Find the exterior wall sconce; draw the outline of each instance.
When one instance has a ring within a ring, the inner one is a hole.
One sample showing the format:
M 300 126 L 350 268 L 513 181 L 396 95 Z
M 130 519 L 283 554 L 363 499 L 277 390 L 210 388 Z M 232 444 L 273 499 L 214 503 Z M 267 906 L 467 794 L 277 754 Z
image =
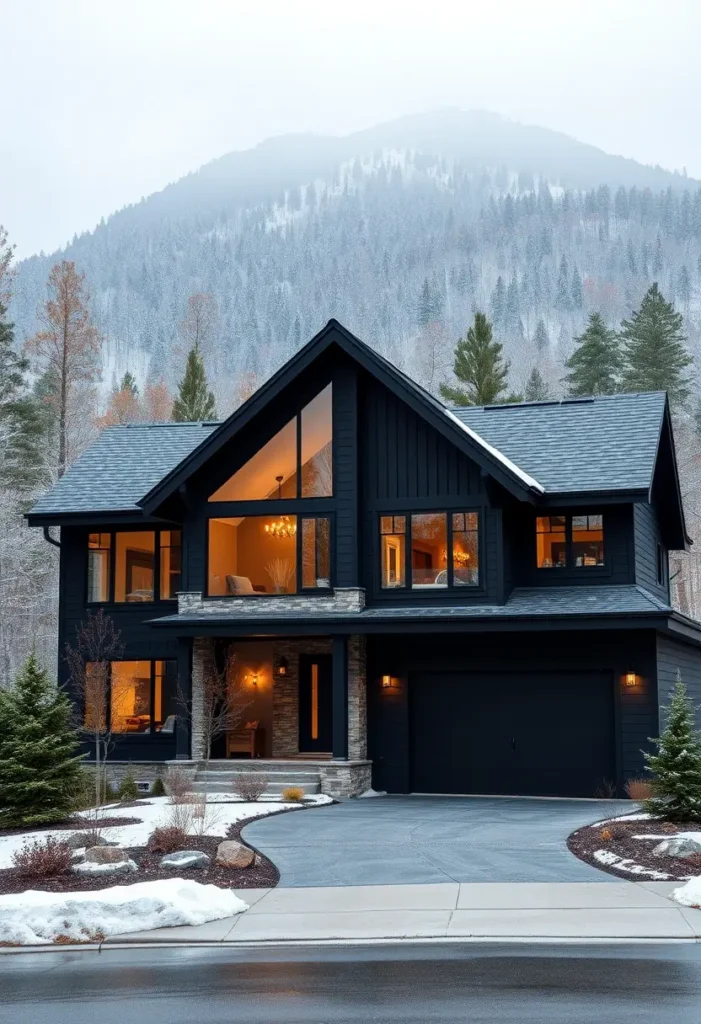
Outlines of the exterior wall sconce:
M 277 665 L 276 674 L 279 677 L 283 677 L 287 676 L 288 672 L 288 662 L 286 658 L 282 657 L 279 661 Z
M 398 679 L 389 675 L 383 675 L 381 679 L 381 685 L 383 689 L 398 689 Z
M 637 686 L 638 682 L 638 677 L 634 671 L 627 671 L 624 676 L 624 684 L 626 688 L 633 688 Z

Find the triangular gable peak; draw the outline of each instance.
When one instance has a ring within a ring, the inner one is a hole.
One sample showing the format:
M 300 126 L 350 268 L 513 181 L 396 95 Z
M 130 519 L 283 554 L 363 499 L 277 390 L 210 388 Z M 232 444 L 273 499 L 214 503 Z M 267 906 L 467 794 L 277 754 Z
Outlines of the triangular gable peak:
M 263 440 L 263 445 L 286 425 L 288 418 L 277 424 L 278 405 L 284 406 L 286 397 L 293 391 L 298 397 L 300 406 L 313 400 L 328 383 L 327 367 L 331 365 L 334 349 L 340 350 L 361 368 L 381 382 L 513 495 L 521 500 L 534 501 L 544 490 L 537 481 L 463 423 L 432 396 L 333 319 L 322 330 L 225 421 L 194 451 L 138 502 L 146 513 L 153 514 L 226 446 L 234 439 L 247 433 L 246 428 L 257 423 L 272 424 Z

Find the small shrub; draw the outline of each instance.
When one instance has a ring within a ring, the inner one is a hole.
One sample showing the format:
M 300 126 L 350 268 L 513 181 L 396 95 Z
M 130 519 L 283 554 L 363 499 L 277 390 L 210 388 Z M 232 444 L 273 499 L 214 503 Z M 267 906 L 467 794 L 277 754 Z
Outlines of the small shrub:
M 628 831 L 623 823 L 617 822 L 613 822 L 608 826 L 612 839 L 619 840 L 626 838 L 628 834 Z
M 305 792 L 303 788 L 299 786 L 288 786 L 283 789 L 282 796 L 283 801 L 288 802 L 300 802 L 304 799 Z
M 159 775 L 152 784 L 149 795 L 153 797 L 161 797 L 166 795 L 166 789 L 162 778 Z
M 611 829 L 607 828 L 603 828 L 599 833 L 599 837 L 602 842 L 609 842 L 613 839 L 613 835 Z
M 168 805 L 166 814 L 164 820 L 164 826 L 169 827 L 176 828 L 187 834 L 192 830 L 195 818 L 193 805 L 182 798 L 179 802 Z
M 188 844 L 188 839 L 187 832 L 178 826 L 170 825 L 166 825 L 154 829 L 148 839 L 147 846 L 148 851 L 154 853 L 166 854 L 185 849 Z
M 261 772 L 253 771 L 238 776 L 233 782 L 233 789 L 236 795 L 246 802 L 257 802 L 266 790 L 269 781 L 268 776 Z
M 695 852 L 683 858 L 683 863 L 699 874 L 701 874 L 701 852 Z
M 119 785 L 117 791 L 117 795 L 121 803 L 128 803 L 137 800 L 139 796 L 139 792 L 132 769 L 128 768 Z
M 594 794 L 597 799 L 614 799 L 616 796 L 617 788 L 615 783 L 608 779 L 603 778 L 597 786 Z
M 190 773 L 176 767 L 169 767 L 164 778 L 164 788 L 172 803 L 176 803 L 183 800 L 191 792 L 191 777 Z
M 64 874 L 70 869 L 72 852 L 69 846 L 64 842 L 52 837 L 42 840 L 26 841 L 20 850 L 15 851 L 12 858 L 14 866 L 19 870 L 20 874 L 30 877 L 43 878 Z
M 645 779 L 638 778 L 628 780 L 625 785 L 625 789 L 626 793 L 631 800 L 637 802 L 641 802 L 650 799 L 654 796 L 654 785 L 650 779 Z

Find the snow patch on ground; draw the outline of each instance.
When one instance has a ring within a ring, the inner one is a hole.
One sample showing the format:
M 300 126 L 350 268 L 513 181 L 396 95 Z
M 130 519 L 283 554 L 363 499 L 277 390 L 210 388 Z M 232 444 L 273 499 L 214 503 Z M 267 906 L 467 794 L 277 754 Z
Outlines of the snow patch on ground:
M 671 877 L 666 873 L 647 868 L 638 864 L 633 860 L 629 858 L 623 858 L 607 850 L 596 850 L 593 855 L 595 860 L 602 864 L 633 875 L 660 881 L 668 880 Z
M 652 816 L 650 814 L 642 813 L 640 814 L 628 814 L 606 819 L 592 823 L 592 827 L 596 827 L 606 825 L 615 822 L 640 821 L 647 820 L 651 820 Z
M 681 838 L 694 840 L 701 845 L 701 832 L 697 831 L 682 831 L 674 833 L 666 833 L 662 835 L 644 834 L 637 834 L 632 837 L 637 840 L 653 840 L 662 841 Z
M 701 877 L 697 876 L 689 879 L 685 885 L 672 891 L 672 898 L 682 905 L 701 909 Z
M 136 824 L 105 827 L 102 833 L 107 842 L 123 848 L 145 846 L 153 828 L 167 823 L 172 805 L 169 797 L 153 797 L 132 806 L 107 805 L 96 811 L 80 812 L 79 817 L 85 818 L 86 828 L 99 827 L 100 818 L 140 818 L 140 822 Z M 208 807 L 203 834 L 225 838 L 231 826 L 242 819 L 263 817 L 284 810 L 297 809 L 301 806 L 322 805 L 332 803 L 332 798 L 318 793 L 305 799 L 305 804 L 286 802 L 251 802 L 235 801 L 225 794 L 211 794 L 208 798 Z M 29 831 L 0 837 L 0 869 L 12 867 L 12 856 L 28 840 L 44 840 L 50 836 L 60 839 L 65 839 L 76 833 L 71 830 L 57 830 L 38 832 Z M 191 835 L 199 834 L 197 822 L 190 830 Z M 226 797 L 226 802 L 216 797 Z
M 23 945 L 46 944 L 54 942 L 59 935 L 83 942 L 95 941 L 99 934 L 106 936 L 179 925 L 198 925 L 235 915 L 248 909 L 248 905 L 228 890 L 211 885 L 175 878 L 114 887 L 92 892 L 66 893 L 61 894 L 32 890 L 19 894 L 0 896 L 0 941 Z

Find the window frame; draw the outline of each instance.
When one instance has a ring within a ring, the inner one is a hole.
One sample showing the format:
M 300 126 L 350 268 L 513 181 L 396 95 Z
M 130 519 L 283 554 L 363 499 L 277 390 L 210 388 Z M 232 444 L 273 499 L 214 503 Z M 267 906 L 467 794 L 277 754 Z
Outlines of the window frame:
M 184 560 L 183 555 L 184 530 L 182 526 L 166 527 L 155 526 L 151 524 L 135 525 L 132 529 L 116 527 L 89 529 L 86 536 L 85 545 L 86 554 L 84 580 L 84 604 L 89 608 L 110 606 L 116 609 L 128 608 L 135 609 L 142 605 L 149 607 L 159 603 L 170 604 L 177 601 L 177 594 L 171 598 L 161 597 L 161 534 L 180 531 L 181 543 L 181 590 Z M 117 547 L 116 534 L 141 533 L 151 532 L 155 534 L 153 599 L 149 601 L 137 602 L 119 601 L 115 600 Z M 109 577 L 109 595 L 106 601 L 90 601 L 89 596 L 88 578 L 89 572 L 89 536 L 95 533 L 110 536 Z
M 276 508 L 261 513 L 259 505 L 255 512 L 240 512 L 230 511 L 225 515 L 210 514 L 205 521 L 205 570 L 206 592 L 203 596 L 205 600 L 218 601 L 234 598 L 239 599 L 263 600 L 272 598 L 285 599 L 306 596 L 320 596 L 332 594 L 335 588 L 335 517 L 332 511 L 324 510 L 310 510 L 306 515 L 299 507 L 294 511 L 278 513 Z M 210 564 L 210 520 L 224 518 L 269 518 L 277 514 L 294 516 L 296 521 L 295 546 L 295 591 L 287 594 L 277 594 L 256 592 L 247 594 L 209 594 Z M 329 526 L 329 587 L 303 587 L 303 567 L 302 563 L 303 551 L 303 520 L 328 520 Z M 232 503 L 227 503 L 228 508 L 232 509 Z
M 544 509 L 542 515 L 536 514 L 533 521 L 533 534 L 534 556 L 533 560 L 536 573 L 555 576 L 559 579 L 571 576 L 578 577 L 583 574 L 588 577 L 598 574 L 606 574 L 610 573 L 605 521 L 606 515 L 604 511 L 558 510 Z M 573 558 L 573 521 L 576 517 L 600 516 L 602 521 L 603 564 L 590 566 L 575 566 Z M 546 566 L 538 566 L 538 548 L 537 544 L 538 530 L 538 519 L 546 517 L 550 519 L 559 517 L 565 519 L 565 529 L 564 534 L 566 558 L 565 566 L 560 567 L 556 565 Z
M 377 581 L 374 590 L 376 596 L 387 598 L 394 594 L 403 597 L 429 597 L 433 600 L 458 593 L 466 597 L 483 594 L 485 590 L 484 575 L 484 543 L 483 536 L 485 519 L 482 507 L 464 504 L 454 507 L 402 508 L 396 503 L 390 509 L 377 511 L 375 519 L 375 557 L 374 562 Z M 446 564 L 446 586 L 433 589 L 412 585 L 412 517 L 420 515 L 437 515 L 446 516 L 446 546 L 451 555 Z M 382 518 L 405 517 L 404 586 L 383 587 L 382 547 Z M 477 532 L 477 556 L 478 582 L 474 584 L 455 584 L 452 553 L 454 532 Z M 453 515 L 474 515 L 477 519 L 477 531 L 454 531 Z
M 156 665 L 158 661 L 163 663 L 163 681 L 168 677 L 167 664 L 172 664 L 171 672 L 176 685 L 177 693 L 178 669 L 177 657 L 140 658 L 136 656 L 110 659 L 108 671 L 108 682 L 106 716 L 106 730 L 113 738 L 115 742 L 135 742 L 146 737 L 151 738 L 164 736 L 161 732 L 155 729 L 155 709 Z M 149 729 L 141 732 L 112 732 L 112 693 L 113 663 L 133 663 L 135 662 L 148 662 L 150 667 L 149 686 Z M 179 712 L 175 712 L 176 716 L 176 729 L 164 735 L 169 738 L 175 739 Z M 83 701 L 82 717 L 84 722 L 86 712 L 85 701 Z
M 668 562 L 666 550 L 662 544 L 658 540 L 656 547 L 656 566 L 657 584 L 661 587 L 666 587 L 668 582 Z

